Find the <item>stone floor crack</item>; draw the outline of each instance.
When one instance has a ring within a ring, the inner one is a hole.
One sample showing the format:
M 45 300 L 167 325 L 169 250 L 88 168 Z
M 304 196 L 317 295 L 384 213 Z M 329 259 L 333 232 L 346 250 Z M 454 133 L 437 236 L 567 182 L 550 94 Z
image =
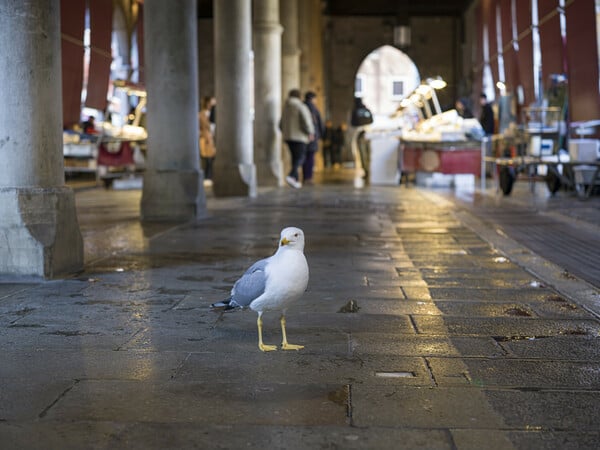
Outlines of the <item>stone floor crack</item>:
M 38 418 L 44 418 L 52 407 L 58 403 L 61 399 L 65 397 L 67 393 L 71 391 L 79 382 L 81 380 L 75 379 L 72 384 L 68 387 L 50 404 L 38 415 Z

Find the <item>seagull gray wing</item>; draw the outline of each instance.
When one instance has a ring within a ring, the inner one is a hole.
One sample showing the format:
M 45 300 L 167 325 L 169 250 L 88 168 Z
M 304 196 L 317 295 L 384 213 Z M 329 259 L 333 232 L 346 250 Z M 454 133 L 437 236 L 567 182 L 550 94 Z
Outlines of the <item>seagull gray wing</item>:
M 232 289 L 231 294 L 231 302 L 237 306 L 241 307 L 245 307 L 249 306 L 251 302 L 264 293 L 266 284 L 266 275 L 265 270 L 270 258 L 266 258 L 256 262 L 243 274 L 241 278 L 237 280 Z

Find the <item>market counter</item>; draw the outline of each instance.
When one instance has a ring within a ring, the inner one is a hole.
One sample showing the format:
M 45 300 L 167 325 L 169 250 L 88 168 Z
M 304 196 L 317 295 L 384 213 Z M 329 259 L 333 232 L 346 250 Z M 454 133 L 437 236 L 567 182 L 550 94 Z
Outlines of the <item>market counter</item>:
M 401 140 L 401 146 L 403 155 L 402 160 L 402 171 L 410 173 L 419 171 L 426 172 L 436 172 L 444 174 L 472 174 L 479 177 L 481 173 L 481 142 L 477 141 L 425 141 Z

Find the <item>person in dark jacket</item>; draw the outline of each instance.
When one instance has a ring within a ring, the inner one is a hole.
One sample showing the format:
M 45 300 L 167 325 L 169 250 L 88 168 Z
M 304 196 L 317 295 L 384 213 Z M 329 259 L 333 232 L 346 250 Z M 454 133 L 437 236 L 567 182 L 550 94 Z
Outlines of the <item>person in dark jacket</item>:
M 318 142 L 323 136 L 325 132 L 321 116 L 319 111 L 314 102 L 316 95 L 314 92 L 310 91 L 305 94 L 305 98 L 304 102 L 308 108 L 311 114 L 314 127 L 314 139 L 308 143 L 306 155 L 303 164 L 303 181 L 304 185 L 312 183 L 314 164 L 314 157 L 318 149 Z
M 310 111 L 301 99 L 301 92 L 297 89 L 293 89 L 289 91 L 288 97 L 285 103 L 280 121 L 280 128 L 282 132 L 282 136 L 289 148 L 291 156 L 291 169 L 288 175 L 285 179 L 288 184 L 294 188 L 298 189 L 302 187 L 302 183 L 299 180 L 298 168 L 302 166 L 307 153 L 307 147 L 310 142 L 314 140 L 314 125 Z
M 370 124 L 373 122 L 373 117 L 371 112 L 364 104 L 361 97 L 354 97 L 354 106 L 352 111 L 351 122 L 352 127 L 358 127 Z
M 333 128 L 333 124 L 331 120 L 327 120 L 325 123 L 324 133 L 322 137 L 323 147 L 323 155 L 324 167 L 327 168 L 332 167 L 333 163 L 333 144 L 335 129 Z
M 486 135 L 493 135 L 495 126 L 494 113 L 491 104 L 487 102 L 487 97 L 485 93 L 481 93 L 480 98 L 481 112 L 479 120 L 484 131 Z
M 365 127 L 374 121 L 372 113 L 365 105 L 360 97 L 354 97 L 354 106 L 351 117 L 351 124 L 354 129 L 353 131 L 351 145 L 353 156 L 355 160 L 355 164 L 362 172 L 361 178 L 368 179 L 368 173 L 370 162 L 370 157 L 368 143 L 365 137 Z

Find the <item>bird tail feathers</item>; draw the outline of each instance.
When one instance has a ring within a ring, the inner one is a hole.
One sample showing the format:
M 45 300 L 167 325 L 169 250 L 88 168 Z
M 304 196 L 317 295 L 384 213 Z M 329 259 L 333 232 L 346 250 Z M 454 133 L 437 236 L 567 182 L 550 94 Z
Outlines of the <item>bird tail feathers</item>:
M 235 309 L 235 306 L 231 304 L 231 298 L 229 298 L 222 301 L 214 303 L 210 305 L 211 309 L 218 310 L 226 311 L 230 310 Z

